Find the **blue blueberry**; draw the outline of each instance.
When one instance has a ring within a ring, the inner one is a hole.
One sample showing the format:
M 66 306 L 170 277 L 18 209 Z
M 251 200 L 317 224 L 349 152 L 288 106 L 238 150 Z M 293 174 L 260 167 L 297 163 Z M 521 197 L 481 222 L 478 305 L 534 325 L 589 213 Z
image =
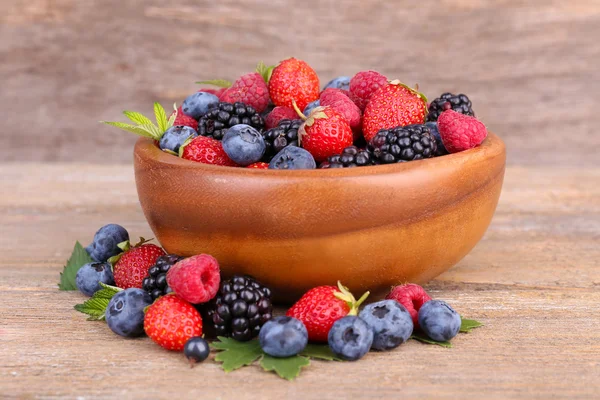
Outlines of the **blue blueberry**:
M 115 285 L 111 266 L 107 263 L 89 263 L 82 266 L 78 271 L 76 275 L 76 286 L 82 293 L 88 296 L 92 296 L 97 291 L 101 289 L 100 282 L 109 285 Z
M 98 262 L 106 262 L 111 257 L 120 253 L 121 253 L 121 249 L 119 249 L 117 245 L 122 242 L 129 240 L 129 235 L 126 229 L 119 225 L 115 224 L 108 224 L 99 229 L 95 234 L 93 241 L 86 249 L 92 259 Z
M 460 329 L 461 323 L 461 319 L 459 314 L 445 302 L 440 300 L 430 300 L 421 307 L 418 313 L 418 318 L 419 324 L 424 333 L 430 338 L 436 341 L 448 341 L 457 335 Z
M 183 113 L 197 120 L 211 109 L 217 107 L 219 102 L 219 98 L 215 95 L 210 93 L 204 92 L 196 92 L 185 99 L 182 104 L 182 109 Z
M 237 124 L 228 129 L 222 140 L 223 149 L 232 160 L 239 165 L 247 166 L 256 162 L 260 161 L 264 154 L 266 149 L 266 145 L 263 136 L 254 128 L 245 124 Z
M 159 143 L 159 147 L 163 150 L 170 150 L 176 153 L 178 153 L 181 146 L 185 143 L 188 138 L 193 138 L 198 136 L 197 132 L 193 128 L 186 126 L 174 126 L 165 131 Z
M 303 113 L 305 116 L 309 116 L 313 109 L 319 106 L 320 106 L 320 100 L 318 99 L 308 104 L 303 111 Z
M 444 155 L 448 154 L 448 152 L 444 145 L 439 132 L 437 122 L 428 122 L 424 124 L 429 128 L 429 129 L 435 138 L 437 146 L 437 149 L 435 155 L 438 156 Z
M 316 163 L 312 155 L 304 149 L 294 146 L 287 146 L 273 157 L 269 165 L 269 169 L 316 169 Z
M 191 365 L 204 361 L 209 356 L 210 350 L 209 346 L 206 340 L 201 337 L 193 337 L 188 339 L 184 346 L 184 353 L 185 357 L 189 360 Z
M 394 300 L 385 300 L 367 305 L 360 313 L 359 317 L 365 321 L 372 329 L 374 334 L 372 348 L 379 350 L 389 350 L 397 347 L 408 340 L 412 334 L 413 330 L 413 322 L 409 313 L 406 308 Z
M 354 316 L 346 316 L 336 321 L 329 332 L 328 337 L 328 343 L 331 350 L 336 356 L 345 360 L 352 361 L 362 358 L 370 349 L 374 339 L 373 330 L 361 318 Z
M 274 357 L 289 357 L 297 354 L 305 348 L 308 342 L 308 333 L 306 328 L 302 322 L 295 318 L 284 316 L 272 318 L 260 328 L 259 339 L 260 345 L 264 352 Z
M 336 88 L 345 90 L 349 90 L 349 86 L 351 77 L 346 76 L 340 76 L 333 79 L 325 85 L 324 90 L 328 88 Z
M 111 299 L 105 313 L 105 319 L 110 329 L 115 333 L 121 336 L 130 337 L 141 336 L 144 332 L 144 308 L 152 304 L 153 300 L 149 293 L 141 289 L 135 288 L 129 288 L 115 294 Z

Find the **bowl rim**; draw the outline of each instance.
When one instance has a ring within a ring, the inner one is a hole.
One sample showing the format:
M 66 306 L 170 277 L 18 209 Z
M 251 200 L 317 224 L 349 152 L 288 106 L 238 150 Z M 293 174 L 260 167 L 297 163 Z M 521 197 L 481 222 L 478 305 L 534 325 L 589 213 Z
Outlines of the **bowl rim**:
M 167 166 L 195 170 L 205 173 L 217 173 L 225 175 L 255 175 L 264 178 L 298 177 L 303 178 L 310 177 L 314 178 L 370 176 L 401 173 L 425 167 L 429 169 L 438 167 L 450 163 L 476 163 L 505 153 L 505 143 L 495 134 L 488 131 L 488 135 L 481 145 L 471 149 L 460 152 L 432 158 L 400 163 L 352 168 L 281 170 L 258 169 L 242 167 L 221 166 L 201 163 L 188 160 L 167 153 L 159 149 L 157 142 L 150 138 L 140 137 L 137 141 L 134 148 L 134 157 L 140 157 L 144 159 L 151 159 L 155 162 Z

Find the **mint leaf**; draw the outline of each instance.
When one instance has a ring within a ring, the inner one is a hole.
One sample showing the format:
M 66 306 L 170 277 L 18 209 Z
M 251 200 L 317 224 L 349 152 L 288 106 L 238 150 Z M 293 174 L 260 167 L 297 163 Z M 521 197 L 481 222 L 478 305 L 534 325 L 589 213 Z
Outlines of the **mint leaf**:
M 74 305 L 75 310 L 83 313 L 89 315 L 88 320 L 104 320 L 105 315 L 105 311 L 112 297 L 121 290 L 120 288 L 100 283 L 103 289 L 96 292 L 92 297 L 81 304 Z
M 159 135 L 162 135 L 168 128 L 168 119 L 165 111 L 161 104 L 155 101 L 154 106 L 154 111 L 157 123 L 157 126 L 160 131 Z
M 223 88 L 228 88 L 232 86 L 232 84 L 230 81 L 221 79 L 213 79 L 215 80 L 211 80 L 197 81 L 196 84 L 204 84 L 211 85 Z
M 310 365 L 310 361 L 307 357 L 295 356 L 284 358 L 276 358 L 265 354 L 260 361 L 260 366 L 266 371 L 272 371 L 282 378 L 289 380 L 292 380 L 298 376 L 303 366 L 304 367 Z
M 141 125 L 148 125 L 153 124 L 153 122 L 142 114 L 137 112 L 124 110 L 123 113 L 126 117 L 136 124 Z
M 222 337 L 218 337 L 218 341 L 212 342 L 210 347 L 222 351 L 215 356 L 215 361 L 222 362 L 222 367 L 225 372 L 230 372 L 247 365 L 250 365 L 263 355 L 263 353 L 258 340 L 254 340 L 246 342 L 240 342 L 230 338 Z
M 459 332 L 463 333 L 467 333 L 471 331 L 473 329 L 483 326 L 483 324 L 475 320 L 465 319 L 461 318 L 461 326 Z
M 60 275 L 60 281 L 58 285 L 59 290 L 78 290 L 75 281 L 78 270 L 84 265 L 88 263 L 95 262 L 79 242 L 76 242 L 72 253 L 69 259 L 63 269 L 63 271 Z
M 167 122 L 167 130 L 173 126 L 175 121 L 178 114 L 178 109 L 176 105 L 176 103 L 173 104 L 174 111 L 170 116 Z
M 314 359 L 318 359 L 330 361 L 343 361 L 343 360 L 335 356 L 331 350 L 328 345 L 307 344 L 306 348 L 302 351 L 300 353 L 301 356 L 305 356 Z
M 99 121 L 102 123 L 119 128 L 124 130 L 141 136 L 150 138 L 155 139 L 155 135 L 149 132 L 141 126 L 136 126 L 120 122 L 104 121 Z
M 412 337 L 411 338 L 423 343 L 430 344 L 438 345 L 442 347 L 448 348 L 452 348 L 452 344 L 448 341 L 441 342 L 435 341 L 433 340 L 421 333 L 413 333 Z
M 275 66 L 266 66 L 263 61 L 259 62 L 256 68 L 256 72 L 258 72 L 267 84 L 268 84 Z

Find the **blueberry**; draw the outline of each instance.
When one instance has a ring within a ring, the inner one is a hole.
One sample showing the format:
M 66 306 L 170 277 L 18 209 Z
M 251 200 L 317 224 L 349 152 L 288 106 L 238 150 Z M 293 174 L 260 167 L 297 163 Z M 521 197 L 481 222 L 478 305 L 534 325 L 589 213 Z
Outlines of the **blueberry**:
M 436 156 L 439 156 L 448 154 L 448 152 L 444 145 L 440 135 L 438 127 L 437 122 L 428 122 L 424 124 L 429 128 L 429 129 L 435 138 L 437 145 Z
M 418 318 L 419 324 L 424 333 L 432 339 L 436 341 L 448 341 L 457 335 L 460 329 L 461 323 L 461 319 L 459 314 L 445 302 L 440 300 L 430 300 L 421 307 L 418 313 Z
M 369 327 L 365 321 L 355 316 L 347 316 L 336 321 L 329 332 L 328 337 L 328 343 L 331 350 L 338 357 L 350 361 L 354 361 L 363 357 L 370 349 L 373 342 L 373 330 Z
M 186 126 L 174 126 L 165 131 L 159 143 L 159 147 L 163 150 L 170 150 L 178 154 L 180 148 L 185 142 L 189 138 L 193 138 L 198 136 L 197 132 L 190 127 Z
M 262 326 L 259 335 L 259 342 L 264 352 L 272 356 L 281 358 L 295 355 L 302 351 L 306 346 L 308 342 L 308 333 L 306 328 L 302 322 L 298 319 L 285 316 L 280 316 L 272 319 Z
M 304 149 L 294 146 L 287 146 L 273 157 L 269 165 L 269 169 L 312 169 L 316 168 L 316 163 L 312 155 Z
M 216 108 L 219 102 L 219 98 L 215 95 L 210 93 L 202 92 L 196 92 L 185 99 L 182 104 L 182 109 L 183 113 L 197 120 L 211 109 Z
M 346 76 L 340 76 L 333 79 L 325 85 L 324 90 L 328 88 L 336 88 L 345 90 L 349 90 L 349 86 L 351 77 Z
M 82 266 L 78 271 L 76 275 L 76 286 L 82 293 L 88 296 L 92 296 L 97 291 L 101 289 L 100 282 L 109 285 L 115 285 L 111 266 L 107 263 L 89 263 Z
M 106 262 L 111 257 L 120 253 L 121 253 L 121 249 L 119 249 L 117 245 L 122 242 L 129 240 L 129 234 L 122 226 L 115 224 L 108 224 L 99 229 L 95 234 L 93 241 L 86 249 L 93 260 L 100 262 Z
M 308 104 L 303 111 L 303 113 L 305 116 L 309 116 L 309 115 L 313 109 L 319 106 L 320 106 L 320 100 L 318 99 Z
M 222 140 L 223 149 L 232 160 L 239 165 L 246 166 L 259 161 L 263 156 L 266 149 L 266 145 L 262 135 L 254 128 L 245 124 L 237 124 L 228 129 Z
M 365 321 L 371 328 L 374 334 L 372 348 L 379 350 L 389 350 L 397 347 L 408 340 L 412 334 L 413 330 L 413 323 L 410 315 L 406 308 L 394 300 L 385 300 L 367 305 L 360 313 L 359 317 Z
M 144 334 L 144 308 L 152 304 L 152 296 L 143 290 L 136 288 L 129 288 L 115 294 L 111 299 L 106 309 L 105 316 L 106 321 L 110 329 L 116 334 L 127 337 L 135 337 Z
M 201 337 L 193 337 L 188 339 L 184 347 L 184 353 L 185 357 L 189 360 L 191 365 L 204 361 L 209 356 L 210 350 L 209 346 L 206 340 Z

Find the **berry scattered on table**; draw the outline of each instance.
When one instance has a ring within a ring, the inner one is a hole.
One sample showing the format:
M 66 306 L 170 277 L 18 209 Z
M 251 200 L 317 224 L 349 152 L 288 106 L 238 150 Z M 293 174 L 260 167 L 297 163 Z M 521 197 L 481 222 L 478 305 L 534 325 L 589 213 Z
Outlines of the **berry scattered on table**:
M 130 248 L 123 253 L 114 265 L 113 270 L 114 280 L 117 286 L 124 289 L 131 288 L 142 288 L 143 281 L 147 274 L 149 269 L 154 265 L 159 257 L 165 255 L 164 250 L 153 244 L 141 244 Z
M 241 166 L 247 166 L 261 160 L 266 150 L 266 145 L 262 135 L 255 129 L 249 125 L 241 124 L 230 127 L 224 136 L 222 142 L 223 148 L 229 157 L 237 164 Z
M 431 300 L 431 298 L 422 287 L 416 284 L 412 284 L 408 284 L 400 285 L 393 288 L 390 293 L 386 296 L 386 299 L 396 300 L 399 303 L 405 307 L 411 316 L 415 329 L 419 328 L 418 312 L 425 303 Z
M 219 99 L 216 95 L 202 91 L 194 93 L 185 99 L 182 104 L 181 108 L 184 114 L 189 116 L 197 120 L 211 110 L 216 108 L 219 103 Z
M 348 168 L 366 166 L 375 165 L 373 154 L 367 149 L 360 149 L 353 145 L 344 149 L 341 154 L 328 157 L 327 161 L 324 162 L 318 167 L 322 169 L 331 168 Z
M 221 141 L 209 137 L 199 136 L 184 144 L 180 149 L 180 154 L 181 158 L 206 164 L 235 167 L 238 165 L 235 162 L 231 160 L 224 150 Z
M 227 89 L 221 94 L 220 99 L 223 102 L 227 102 L 232 103 L 241 102 L 253 107 L 258 113 L 262 113 L 266 108 L 269 102 L 269 90 L 263 77 L 258 72 L 254 72 L 243 75 L 234 82 L 231 87 Z
M 212 299 L 218 293 L 220 282 L 220 270 L 218 262 L 214 257 L 206 254 L 200 254 L 181 260 L 171 267 L 167 273 L 167 281 L 168 285 L 180 298 L 193 304 L 197 304 L 204 303 Z
M 471 100 L 464 94 L 455 95 L 451 93 L 443 93 L 440 97 L 435 99 L 430 103 L 427 117 L 427 121 L 437 121 L 442 112 L 451 109 L 464 115 L 475 116 L 474 111 L 473 113 Z
M 395 300 L 385 300 L 367 305 L 360 313 L 359 317 L 365 321 L 372 329 L 374 334 L 372 348 L 379 350 L 390 350 L 397 347 L 408 340 L 412 334 L 414 326 L 412 318 L 407 309 Z
M 191 138 L 194 138 L 198 136 L 197 132 L 189 126 L 174 126 L 165 131 L 159 142 L 159 147 L 163 150 L 168 150 L 178 154 L 179 148 L 187 141 Z
M 370 143 L 370 147 L 374 157 L 378 163 L 386 164 L 411 161 L 433 157 L 437 149 L 436 142 L 434 136 L 430 133 L 429 128 L 424 125 L 411 125 L 407 126 L 381 130 L 372 139 Z
M 298 118 L 296 112 L 291 108 L 283 106 L 277 106 L 271 111 L 265 119 L 265 127 L 269 130 L 279 125 L 281 121 L 286 120 L 293 120 Z
M 370 70 L 358 72 L 355 76 L 353 76 L 349 83 L 349 91 L 350 97 L 355 103 L 361 111 L 364 111 L 373 93 L 383 86 L 387 84 L 388 82 L 387 78 L 383 75 L 375 71 Z
M 199 119 L 198 128 L 199 135 L 205 136 L 219 140 L 221 140 L 230 127 L 240 124 L 246 124 L 260 131 L 264 128 L 264 120 L 260 114 L 252 106 L 239 102 L 234 103 L 220 102 L 217 106 L 208 112 Z
M 150 294 L 154 300 L 162 296 L 172 292 L 172 291 L 167 282 L 167 273 L 174 264 L 183 259 L 183 257 L 173 254 L 160 256 L 157 260 L 155 264 L 149 268 L 147 275 L 142 282 L 142 288 Z
M 144 332 L 144 309 L 152 304 L 152 299 L 150 295 L 142 289 L 134 288 L 129 288 L 115 294 L 111 299 L 105 311 L 105 319 L 110 329 L 115 333 L 121 336 L 130 337 L 134 337 L 141 336 Z
M 146 311 L 144 322 L 144 329 L 147 335 L 156 343 L 168 350 L 173 350 L 180 351 L 184 349 L 185 344 L 190 338 L 201 336 L 203 325 L 201 316 L 197 310 L 188 302 L 182 299 L 175 294 L 169 294 L 158 298 Z
M 111 266 L 107 263 L 100 263 L 96 262 L 94 263 L 89 263 L 82 266 L 78 271 L 76 275 L 76 285 L 80 292 L 88 296 L 92 296 L 96 292 L 101 289 L 100 282 L 101 282 L 107 285 L 114 285 L 114 279 Z
M 309 116 L 312 111 L 315 108 L 320 106 L 320 100 L 318 99 L 316 100 L 311 102 L 303 109 L 303 113 L 305 116 Z M 294 117 L 293 117 L 290 119 L 297 118 L 297 115 L 294 111 Z
M 109 258 L 118 254 L 122 251 L 118 246 L 118 244 L 129 240 L 129 235 L 126 229 L 117 224 L 107 224 L 99 229 L 95 234 L 92 243 L 85 248 L 91 258 L 98 262 L 106 262 Z
M 487 130 L 484 124 L 475 118 L 470 116 L 459 113 L 452 110 L 447 110 L 442 113 L 438 119 L 438 126 L 439 132 L 445 147 L 449 153 L 454 153 L 467 150 L 479 146 L 487 136 Z
M 289 146 L 298 146 L 298 130 L 303 121 L 299 119 L 285 119 L 280 121 L 276 127 L 267 130 L 262 133 L 266 146 L 264 160 L 268 162 L 278 153 L 286 147 Z M 297 118 L 297 114 L 294 114 Z
M 338 89 L 349 90 L 350 80 L 351 78 L 347 76 L 338 76 L 327 83 L 323 89 L 324 90 L 330 88 L 336 88 Z
M 184 349 L 183 349 L 185 357 L 189 360 L 191 368 L 197 363 L 202 362 L 207 359 L 210 353 L 210 349 L 209 345 L 207 341 L 201 337 L 193 337 L 188 339 L 184 346 Z
M 335 355 L 340 358 L 349 361 L 354 361 L 363 357 L 370 349 L 372 345 L 374 336 L 373 331 L 362 319 L 356 316 L 346 316 L 334 322 L 328 334 L 328 343 L 330 348 Z
M 304 61 L 293 58 L 289 58 L 280 62 L 273 70 L 269 83 L 269 92 L 271 99 L 276 106 L 285 106 L 291 108 L 294 100 L 298 108 L 303 109 L 311 102 L 318 99 L 320 90 L 318 74 Z
M 461 326 L 461 317 L 456 311 L 445 302 L 440 300 L 432 300 L 427 302 L 419 309 L 418 316 L 419 324 L 422 331 L 430 338 L 436 341 L 449 341 L 458 334 Z
M 449 154 L 444 145 L 439 132 L 437 122 L 426 122 L 425 124 L 429 129 L 429 130 L 434 137 L 436 141 L 436 146 L 437 148 L 435 153 L 435 157 L 444 155 Z
M 307 330 L 303 323 L 299 320 L 291 317 L 282 316 L 271 319 L 261 329 L 259 335 L 259 340 L 262 350 L 271 356 L 281 358 L 293 356 L 301 352 L 306 346 L 308 342 L 308 335 Z

